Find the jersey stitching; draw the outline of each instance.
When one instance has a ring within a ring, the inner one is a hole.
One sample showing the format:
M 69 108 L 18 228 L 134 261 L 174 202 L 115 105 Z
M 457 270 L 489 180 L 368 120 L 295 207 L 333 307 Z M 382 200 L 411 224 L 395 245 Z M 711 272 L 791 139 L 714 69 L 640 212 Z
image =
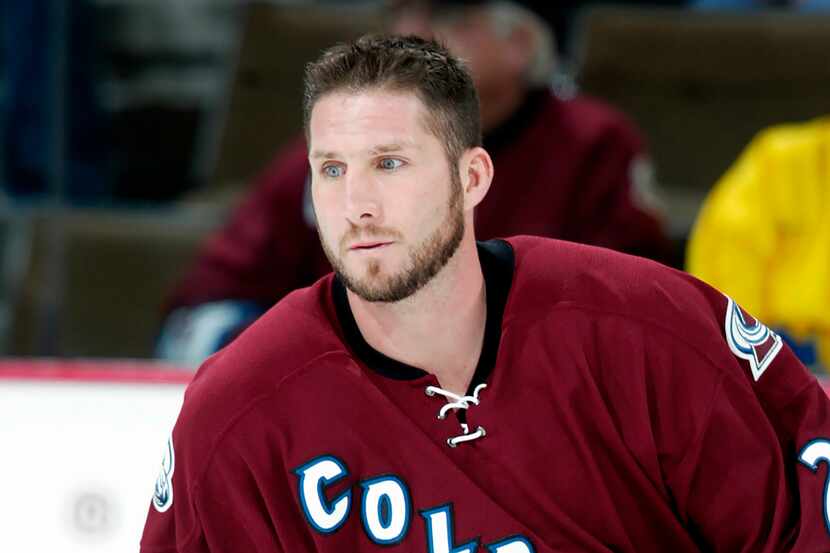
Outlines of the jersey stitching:
M 140 546 L 140 553 L 166 553 L 168 552 L 177 553 L 178 550 L 176 546 L 172 547 L 164 546 L 166 547 L 144 546 Z
M 820 386 L 817 381 L 814 379 L 808 381 L 805 385 L 800 388 L 798 392 L 794 393 L 792 398 L 791 398 L 781 406 L 778 408 L 782 411 L 788 409 L 795 401 L 799 399 L 801 395 L 813 388 L 815 386 Z
M 717 371 L 717 380 L 714 386 L 714 390 L 708 404 L 701 429 L 688 443 L 683 457 L 680 462 L 683 463 L 691 450 L 693 445 L 703 438 L 709 424 L 717 397 L 723 386 L 723 378 L 728 377 L 736 378 L 734 374 L 728 372 L 723 369 L 701 349 L 691 342 L 682 337 L 669 328 L 654 321 L 636 318 L 624 313 L 611 310 L 604 310 L 578 304 L 574 302 L 558 304 L 551 311 L 570 309 L 618 317 L 646 327 L 654 328 L 667 334 L 698 355 L 701 360 Z
M 713 368 L 721 374 L 735 378 L 735 374 L 724 370 L 719 363 L 714 360 L 708 353 L 670 327 L 653 320 L 639 318 L 626 313 L 588 306 L 569 301 L 561 303 L 553 307 L 551 311 L 556 311 L 573 310 L 597 313 L 622 318 L 644 327 L 650 327 L 663 332 L 669 335 L 675 340 L 689 349 L 695 352 L 700 358 L 704 360 Z M 724 340 L 725 347 L 729 347 L 728 346 Z
M 699 442 L 703 440 L 712 418 L 716 401 L 723 389 L 723 374 L 718 379 L 707 408 L 700 431 L 695 435 L 693 440 L 690 440 L 686 447 L 686 451 L 678 464 L 683 465 L 690 453 Z

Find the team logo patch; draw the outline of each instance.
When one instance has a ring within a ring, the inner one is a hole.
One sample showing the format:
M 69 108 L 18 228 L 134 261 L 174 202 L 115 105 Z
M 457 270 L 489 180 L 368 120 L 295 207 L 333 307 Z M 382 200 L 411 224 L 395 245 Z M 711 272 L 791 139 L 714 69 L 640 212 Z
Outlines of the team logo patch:
M 747 313 L 727 295 L 728 304 L 726 309 L 725 326 L 725 333 L 728 344 L 731 350 L 737 357 L 747 360 L 750 366 L 754 380 L 757 382 L 782 348 L 782 338 Z
M 175 466 L 175 457 L 172 436 L 168 439 L 160 473 L 156 482 L 152 503 L 156 510 L 163 513 L 169 509 L 173 502 L 173 495 L 172 478 Z

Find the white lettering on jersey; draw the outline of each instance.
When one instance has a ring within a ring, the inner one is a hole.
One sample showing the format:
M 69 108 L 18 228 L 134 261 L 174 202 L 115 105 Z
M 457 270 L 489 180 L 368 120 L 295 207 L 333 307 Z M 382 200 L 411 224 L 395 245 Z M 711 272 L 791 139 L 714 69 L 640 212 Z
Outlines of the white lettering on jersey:
M 172 479 L 175 466 L 175 454 L 171 435 L 168 440 L 164 455 L 160 472 L 156 482 L 152 503 L 154 507 L 157 511 L 162 513 L 168 510 L 173 504 L 173 492 Z
M 453 546 L 454 536 L 452 508 L 451 504 L 447 504 L 433 509 L 421 512 L 426 522 L 427 541 L 430 553 L 474 553 L 478 548 L 478 541 L 477 539 L 457 547 Z
M 379 545 L 394 545 L 402 542 L 408 533 L 414 509 L 408 487 L 402 479 L 394 475 L 387 474 L 362 480 L 361 518 L 364 530 L 370 540 Z M 334 532 L 346 522 L 350 512 L 352 493 L 351 487 L 329 502 L 326 487 L 350 475 L 346 465 L 336 457 L 329 455 L 321 455 L 292 471 L 298 476 L 298 489 L 299 501 L 306 518 L 311 526 L 320 533 L 327 534 Z M 448 503 L 440 506 L 420 511 L 421 516 L 425 519 L 428 553 L 475 553 L 479 547 L 479 538 L 455 547 L 452 504 Z M 490 553 L 535 553 L 535 549 L 528 539 L 519 534 L 484 545 Z
M 351 505 L 351 490 L 347 490 L 328 504 L 323 493 L 323 488 L 347 476 L 348 472 L 342 462 L 333 456 L 323 456 L 314 459 L 294 471 L 299 477 L 298 489 L 300 501 L 308 522 L 318 531 L 322 533 L 330 533 L 335 531 L 346 521 Z
M 360 483 L 363 488 L 362 503 L 362 516 L 365 530 L 369 538 L 376 543 L 382 545 L 389 545 L 399 543 L 405 536 L 411 520 L 411 505 L 407 488 L 401 480 L 393 476 L 383 476 Z
M 817 472 L 819 464 L 823 462 L 827 465 L 829 473 L 830 471 L 830 440 L 821 438 L 810 441 L 801 451 L 798 457 L 799 461 L 813 472 Z M 830 473 L 825 477 L 824 505 L 823 507 L 824 513 L 825 527 L 830 534 Z
M 725 334 L 727 342 L 731 350 L 736 356 L 749 362 L 750 367 L 754 380 L 758 381 L 782 348 L 782 339 L 760 322 L 747 313 L 727 295 L 728 302 L 725 318 Z

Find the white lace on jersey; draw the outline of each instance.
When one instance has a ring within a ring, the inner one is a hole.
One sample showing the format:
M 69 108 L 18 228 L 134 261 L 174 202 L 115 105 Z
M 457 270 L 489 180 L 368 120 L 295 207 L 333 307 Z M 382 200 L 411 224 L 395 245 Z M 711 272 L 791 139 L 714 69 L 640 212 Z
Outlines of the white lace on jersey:
M 473 395 L 466 395 L 462 396 L 435 386 L 427 386 L 425 390 L 426 395 L 432 397 L 439 395 L 447 399 L 448 403 L 441 407 L 437 418 L 443 420 L 450 410 L 467 409 L 472 405 L 478 406 L 480 402 L 479 392 L 488 386 L 483 383 L 478 385 L 474 388 Z M 446 443 L 451 447 L 457 447 L 458 444 L 475 440 L 486 435 L 485 429 L 479 425 L 474 432 L 470 432 L 468 424 L 464 423 L 459 423 L 464 434 L 448 438 Z

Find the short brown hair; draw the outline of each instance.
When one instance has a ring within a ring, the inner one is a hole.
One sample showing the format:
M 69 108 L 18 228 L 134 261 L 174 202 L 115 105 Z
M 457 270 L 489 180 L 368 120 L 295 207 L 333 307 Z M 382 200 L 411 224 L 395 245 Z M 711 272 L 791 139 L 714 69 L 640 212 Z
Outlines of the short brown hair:
M 306 67 L 304 86 L 304 126 L 307 140 L 309 136 L 309 124 L 312 110 L 317 101 L 326 94 L 342 91 L 355 93 L 375 88 L 417 93 L 427 109 L 428 114 L 426 125 L 438 138 L 443 140 L 448 159 L 455 164 L 465 149 L 481 145 L 481 127 L 478 95 L 469 72 L 461 61 L 451 55 L 445 47 L 436 42 L 415 36 L 366 35 L 350 43 L 337 45 L 324 51 L 320 58 Z

